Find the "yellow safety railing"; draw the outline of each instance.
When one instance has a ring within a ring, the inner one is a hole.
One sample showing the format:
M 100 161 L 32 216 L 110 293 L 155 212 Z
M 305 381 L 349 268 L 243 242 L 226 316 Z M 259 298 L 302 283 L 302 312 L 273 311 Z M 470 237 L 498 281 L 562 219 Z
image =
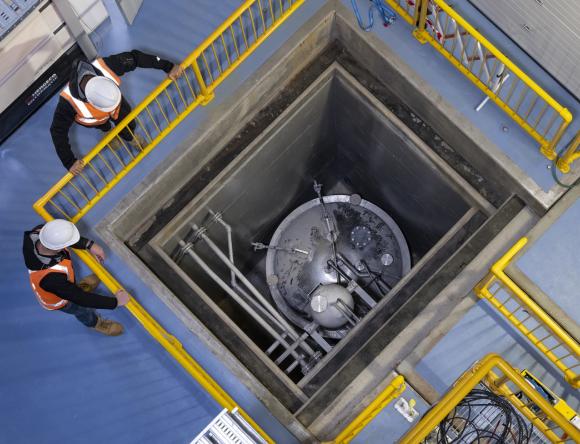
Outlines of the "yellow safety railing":
M 413 26 L 418 22 L 418 15 L 420 8 L 416 6 L 418 5 L 420 6 L 423 0 L 385 0 L 396 13 L 400 16 L 406 21 Z
M 526 381 L 517 370 L 496 354 L 490 354 L 476 364 L 459 378 L 448 392 L 443 396 L 441 400 L 426 413 L 417 424 L 400 439 L 399 444 L 418 444 L 424 441 L 473 389 L 481 383 L 493 392 L 505 398 L 540 432 L 552 443 L 580 443 L 580 431 L 559 412 Z M 517 395 L 522 392 L 527 399 Z
M 82 159 L 85 165 L 83 172 L 76 176 L 68 173 L 34 204 L 34 210 L 47 221 L 60 217 L 76 223 L 150 152 L 192 111 L 200 105 L 205 105 L 213 98 L 216 87 L 230 74 L 259 46 L 302 4 L 305 0 L 245 0 L 239 8 L 181 63 L 185 74 L 176 81 L 166 79 L 111 131 Z M 142 325 L 216 401 L 219 405 L 230 410 L 238 405 L 198 364 L 185 350 L 180 342 L 163 328 L 132 296 L 126 308 Z M 81 259 L 97 275 L 108 289 L 114 293 L 123 287 L 88 251 L 74 250 Z M 239 412 L 269 444 L 274 442 L 243 410 L 238 408 Z M 130 144 L 120 137 L 120 132 L 126 129 L 133 135 L 135 142 Z
M 567 382 L 576 388 L 580 388 L 580 376 L 578 372 L 580 368 L 580 347 L 577 341 L 549 315 L 505 273 L 505 269 L 513 259 L 528 242 L 528 238 L 522 238 L 501 258 L 492 266 L 490 272 L 478 285 L 475 289 L 476 294 L 481 298 L 487 300 L 514 326 L 550 361 L 563 372 Z
M 385 0 L 395 11 L 415 28 L 413 34 L 422 43 L 428 42 L 498 106 L 504 111 L 540 144 L 540 150 L 549 160 L 556 159 L 556 147 L 566 129 L 572 120 L 571 112 L 561 105 L 446 3 L 442 0 Z
M 406 387 L 404 376 L 398 375 L 351 423 L 341 431 L 335 439 L 327 444 L 347 444 L 362 430 L 393 400 L 399 396 L 405 391 Z
M 213 98 L 216 87 L 280 26 L 305 0 L 246 0 L 221 26 L 183 61 L 184 75 L 176 81 L 166 79 L 111 131 L 82 159 L 85 164 L 83 172 L 76 176 L 68 173 L 34 204 L 35 209 L 45 208 L 55 217 L 65 218 L 74 222 L 78 221 L 148 154 L 192 111 L 200 105 L 206 104 Z M 123 129 L 134 135 L 135 143 L 128 143 L 119 135 Z
M 578 131 L 574 139 L 563 155 L 558 159 L 557 163 L 557 167 L 564 173 L 568 173 L 570 170 L 570 166 L 575 160 L 580 159 L 580 131 Z
M 269 443 L 275 443 L 243 409 L 239 407 L 236 403 L 187 352 L 176 338 L 165 330 L 132 296 L 126 307 L 129 311 L 149 333 L 207 392 L 221 406 L 231 411 L 236 407 L 245 420 Z M 86 250 L 73 250 L 80 258 L 100 279 L 109 290 L 114 293 L 122 287 L 104 267 Z

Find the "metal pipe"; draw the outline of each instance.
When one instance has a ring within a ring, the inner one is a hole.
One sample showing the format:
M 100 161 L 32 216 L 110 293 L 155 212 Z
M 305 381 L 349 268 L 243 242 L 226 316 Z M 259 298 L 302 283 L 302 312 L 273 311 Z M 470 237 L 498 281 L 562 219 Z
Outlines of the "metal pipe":
M 340 306 L 342 308 L 353 318 L 355 322 L 359 322 L 361 320 L 360 319 L 354 312 L 342 299 L 338 298 L 335 304 L 336 307 Z
M 353 292 L 357 294 L 369 307 L 369 308 L 373 308 L 376 304 L 374 300 L 356 281 L 352 279 L 345 273 L 341 270 L 339 266 L 330 259 L 327 261 L 327 265 L 333 269 L 343 277 L 349 286 L 353 286 Z M 346 264 L 344 261 L 342 263 Z
M 334 262 L 337 263 L 337 253 L 334 223 L 331 224 L 330 217 L 323 198 L 322 193 L 322 185 L 315 181 L 313 186 L 321 205 L 322 216 L 325 221 L 330 238 L 331 243 L 332 247 L 332 251 Z M 337 272 L 337 283 L 340 284 L 340 273 Z
M 243 294 L 248 300 L 252 300 L 260 309 L 264 314 L 268 313 L 271 319 L 275 319 L 277 324 L 283 331 L 289 329 L 289 326 L 279 321 L 278 316 L 273 316 L 266 308 L 255 301 L 237 284 L 235 271 L 236 267 L 235 267 L 233 251 L 232 230 L 231 226 L 225 222 L 221 216 L 221 213 L 217 213 L 208 208 L 208 212 L 213 216 L 213 219 L 223 226 L 226 231 L 227 235 L 229 260 L 232 266 L 230 267 L 231 280 L 232 286 Z M 292 328 L 288 332 L 295 341 L 299 336 Z
M 273 323 L 283 332 L 288 333 L 285 327 L 280 323 L 278 319 L 274 318 L 263 306 L 256 301 L 241 287 L 236 282 L 233 286 L 233 289 L 237 291 L 241 296 L 245 297 L 248 302 L 251 303 L 254 308 L 258 310 Z
M 223 221 L 222 216 L 221 218 L 221 213 L 217 213 L 208 208 L 208 212 L 213 216 L 214 220 L 222 225 L 226 231 L 227 236 L 229 259 L 233 265 L 234 263 L 233 247 L 232 236 L 232 231 L 231 226 Z M 230 269 L 231 283 L 234 288 L 237 286 L 235 277 L 235 273 Z
M 193 249 L 187 248 L 187 244 L 181 239 L 178 244 L 187 251 L 185 251 L 208 275 L 212 279 L 230 296 L 275 339 L 287 349 L 292 350 L 292 355 L 303 363 L 303 357 L 293 350 L 293 349 L 284 339 L 281 335 L 277 332 L 262 318 L 230 287 L 209 267 Z
M 307 257 L 310 255 L 310 252 L 306 250 L 297 248 L 289 248 L 277 246 L 272 246 L 268 245 L 258 242 L 252 242 L 251 244 L 255 251 L 267 249 L 265 250 L 272 250 L 285 252 L 289 254 L 297 254 L 295 253 L 301 254 Z
M 243 288 L 239 286 L 235 278 L 235 275 L 232 269 L 230 269 L 232 274 L 232 287 L 237 291 L 257 308 L 284 332 L 289 335 L 295 340 L 301 340 L 292 328 L 288 331 L 289 326 L 286 322 L 280 323 L 277 317 L 273 317 L 260 303 L 252 298 Z M 221 213 L 212 210 L 208 208 L 208 211 L 213 217 L 212 221 L 217 221 L 225 228 L 228 234 L 228 241 L 229 257 L 232 264 L 234 266 L 233 246 L 231 239 L 232 230 L 230 225 L 224 221 Z M 317 333 L 316 329 L 310 329 L 306 328 L 305 330 L 312 339 L 327 353 L 333 348 L 323 339 L 321 335 Z M 309 347 L 307 343 L 302 347 Z M 301 252 L 301 250 L 295 249 Z M 308 251 L 306 254 L 310 254 Z
M 305 332 L 302 337 L 298 340 L 291 344 L 289 348 L 287 348 L 285 352 L 280 355 L 275 361 L 276 364 L 279 365 L 285 360 L 287 356 L 295 351 L 295 349 L 299 347 L 302 343 L 307 334 Z
M 236 280 L 236 276 L 234 270 L 235 267 L 233 251 L 232 232 L 231 226 L 223 220 L 221 213 L 217 213 L 208 208 L 208 212 L 212 215 L 214 221 L 216 221 L 223 226 L 226 231 L 228 239 L 228 247 L 229 259 L 233 267 L 230 267 L 231 279 L 232 287 L 248 300 L 256 308 L 273 323 L 279 327 L 282 331 L 287 333 L 295 341 L 299 340 L 298 334 L 286 323 L 281 323 L 277 316 L 273 316 L 268 310 L 257 301 L 252 298 L 243 288 L 239 286 Z M 305 347 L 309 347 L 306 343 Z
M 497 75 L 498 81 L 493 80 L 495 81 L 491 88 L 492 92 L 493 92 L 498 95 L 500 87 L 505 83 L 510 76 L 509 72 L 508 74 L 503 75 L 503 73 Z M 479 112 L 490 99 L 490 97 L 486 96 L 482 101 L 475 109 L 475 111 Z
M 265 308 L 286 327 L 287 331 L 291 335 L 293 339 L 297 339 L 299 336 L 288 323 L 269 303 L 242 273 L 235 266 L 221 250 L 205 233 L 201 233 L 200 236 L 218 257 L 228 268 L 234 272 L 236 276 L 248 289 Z M 304 344 L 304 348 L 309 354 L 314 355 L 314 350 L 306 344 Z M 195 224 L 191 225 L 195 230 L 199 230 L 199 227 Z
M 320 345 L 325 352 L 328 353 L 333 349 L 330 345 L 314 327 L 311 331 L 307 329 L 308 333 L 313 340 L 319 345 Z

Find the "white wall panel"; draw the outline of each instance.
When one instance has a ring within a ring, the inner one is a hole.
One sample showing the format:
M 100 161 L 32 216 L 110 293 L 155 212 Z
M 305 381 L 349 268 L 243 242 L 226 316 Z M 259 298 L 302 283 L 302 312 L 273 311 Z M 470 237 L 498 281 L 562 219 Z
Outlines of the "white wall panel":
M 469 0 L 542 66 L 577 97 L 580 97 L 580 0 Z
M 4 111 L 29 86 L 38 78 L 66 51 L 74 44 L 74 39 L 52 2 L 48 1 L 41 4 L 21 21 L 7 34 L 0 41 L 0 57 L 2 61 L 0 65 L 0 112 Z M 85 32 L 90 33 L 109 16 L 101 0 L 68 0 L 79 17 Z

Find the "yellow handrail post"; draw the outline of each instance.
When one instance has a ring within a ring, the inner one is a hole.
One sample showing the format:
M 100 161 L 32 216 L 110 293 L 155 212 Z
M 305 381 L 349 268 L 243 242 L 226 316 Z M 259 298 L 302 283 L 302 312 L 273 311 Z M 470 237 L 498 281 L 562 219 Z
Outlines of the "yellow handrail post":
M 331 443 L 334 444 L 347 444 L 369 423 L 394 399 L 400 396 L 406 389 L 405 381 L 403 375 L 398 375 L 354 420 L 341 431 Z
M 479 294 L 491 285 L 491 283 L 495 280 L 495 276 L 491 273 L 488 273 L 485 278 L 480 281 L 476 286 L 473 291 L 477 294 Z
M 541 153 L 549 160 L 554 160 L 557 155 L 556 151 L 556 147 L 565 131 L 569 125 L 572 119 L 570 114 L 570 120 L 563 120 L 558 130 L 554 136 L 551 141 L 543 143 L 540 148 Z M 569 112 L 566 108 L 564 111 Z
M 414 37 L 422 44 L 428 43 L 427 37 L 426 22 L 428 7 L 429 0 L 416 0 L 416 4 L 415 15 L 416 20 L 415 23 L 416 27 L 413 31 Z
M 412 26 L 415 26 L 418 22 L 419 18 L 418 14 L 419 8 L 415 4 L 411 4 L 405 0 L 405 7 L 401 6 L 400 1 L 398 0 L 384 0 L 401 18 L 407 22 Z M 423 0 L 418 0 L 419 4 Z
M 566 151 L 563 156 L 558 159 L 557 164 L 558 169 L 564 173 L 568 173 L 570 170 L 570 165 L 576 160 L 580 158 L 580 149 L 579 151 L 580 143 L 580 131 L 578 131 L 573 141 Z
M 214 98 L 215 94 L 213 91 L 208 90 L 197 61 L 197 58 L 194 58 L 191 65 L 195 75 L 200 87 L 200 91 L 203 98 L 200 103 L 205 106 Z

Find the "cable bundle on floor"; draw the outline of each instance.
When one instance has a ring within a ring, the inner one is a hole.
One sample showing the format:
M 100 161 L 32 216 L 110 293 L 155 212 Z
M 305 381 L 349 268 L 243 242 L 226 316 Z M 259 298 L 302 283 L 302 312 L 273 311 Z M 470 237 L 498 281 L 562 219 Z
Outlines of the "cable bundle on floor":
M 439 425 L 434 442 L 438 444 L 463 443 L 507 443 L 520 444 L 529 443 L 532 437 L 533 428 L 509 401 L 504 398 L 484 389 L 473 389 Z
M 374 24 L 374 10 L 377 10 L 383 22 L 383 25 L 386 27 L 393 23 L 396 19 L 396 14 L 392 10 L 388 8 L 383 0 L 370 0 L 371 5 L 369 6 L 368 15 L 368 25 L 365 25 L 362 18 L 357 4 L 357 0 L 351 0 L 352 7 L 360 28 L 368 32 L 373 28 Z

